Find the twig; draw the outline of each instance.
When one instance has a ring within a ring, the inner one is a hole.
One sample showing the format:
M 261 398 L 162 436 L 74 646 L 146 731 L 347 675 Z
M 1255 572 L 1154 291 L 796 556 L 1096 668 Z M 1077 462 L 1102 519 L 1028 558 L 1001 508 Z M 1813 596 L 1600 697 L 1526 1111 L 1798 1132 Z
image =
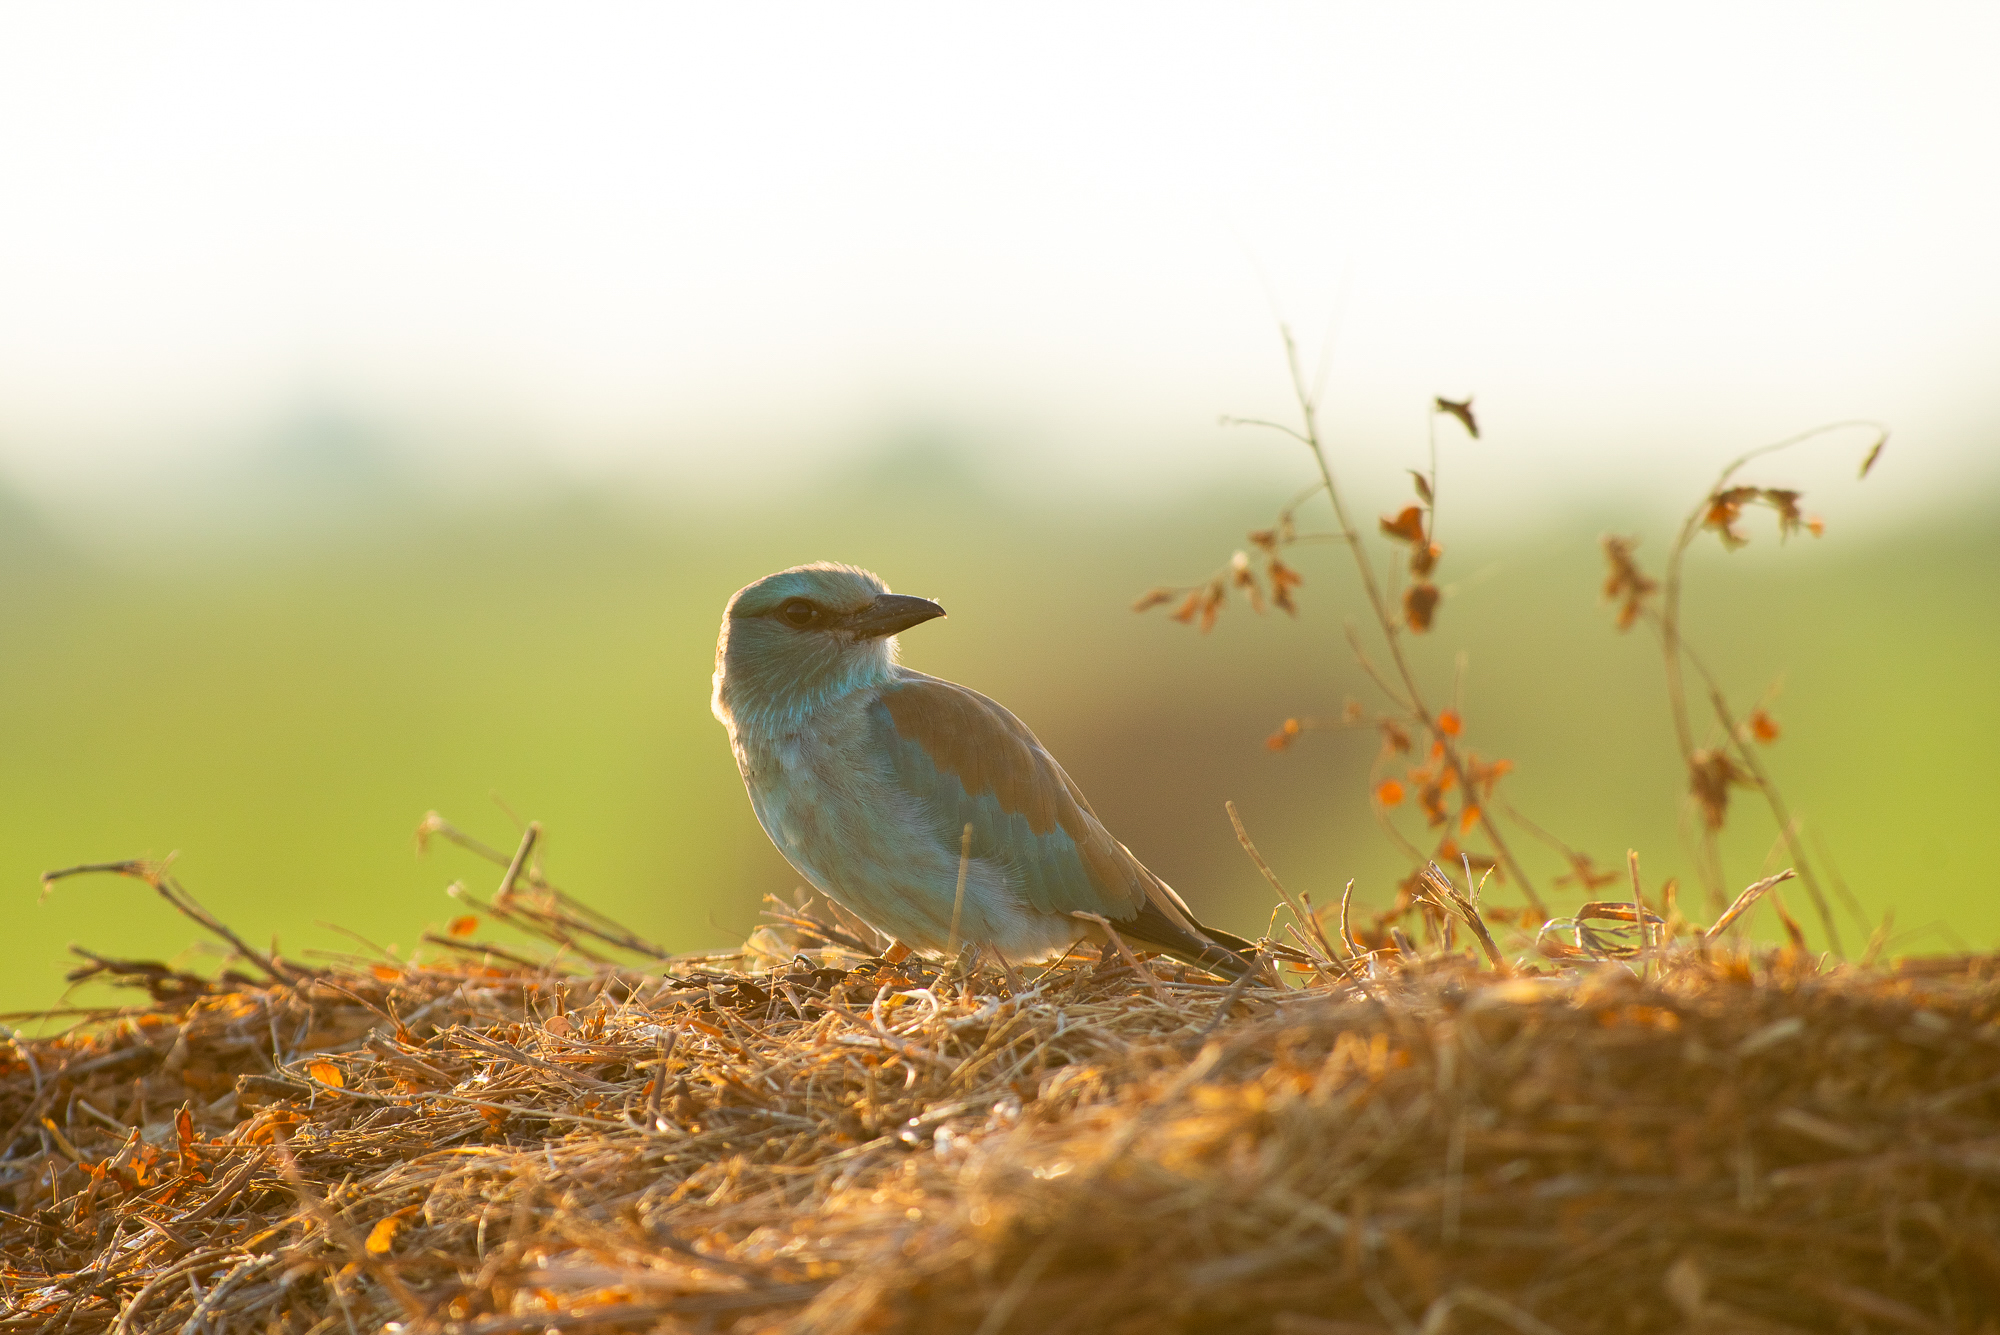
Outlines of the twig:
M 1640 977 L 1644 977 L 1649 959 L 1651 942 L 1646 911 L 1643 900 L 1639 856 L 1636 850 L 1628 848 L 1628 867 L 1630 878 L 1634 919 L 1640 935 L 1638 960 Z
M 1733 746 L 1768 804 L 1803 884 L 1810 895 L 1834 953 L 1841 956 L 1845 954 L 1831 909 L 1820 889 L 1798 835 L 1797 825 L 1791 818 L 1775 784 L 1770 778 L 1751 746 L 1742 736 L 1721 692 L 1710 679 L 1710 695 L 1713 708 Z
M 1137 976 L 1148 984 L 1156 997 L 1164 1004 L 1171 1006 L 1171 999 L 1158 978 L 1151 970 L 1144 967 L 1108 918 L 1102 915 L 1082 910 L 1074 910 L 1070 916 L 1094 922 L 1099 925 L 1108 937 L 1118 953 Z
M 116 874 L 145 882 L 178 911 L 227 943 L 237 955 L 253 964 L 274 981 L 289 982 L 293 976 L 292 970 L 251 947 L 204 907 L 176 880 L 166 873 L 165 864 L 141 859 L 78 865 L 43 873 L 41 879 L 45 892 L 58 881 L 73 876 L 96 873 Z
M 1712 940 L 1747 913 L 1763 895 L 1774 887 L 1794 877 L 1796 873 L 1792 868 L 1788 868 L 1755 882 L 1742 891 L 1720 918 L 1703 933 L 1703 942 Z
M 526 828 L 495 896 L 496 901 L 504 903 L 511 897 L 516 883 L 541 833 L 540 823 L 531 821 Z
M 1685 555 L 1699 534 L 1714 497 L 1726 488 L 1737 473 L 1752 461 L 1836 431 L 1865 427 L 1877 431 L 1876 449 L 1888 438 L 1888 427 L 1873 420 L 1851 419 L 1827 424 L 1748 451 L 1728 463 L 1684 519 L 1667 556 L 1663 574 L 1659 620 L 1669 705 L 1685 772 L 1692 771 L 1695 744 L 1681 668 L 1685 648 L 1680 630 Z M 1719 906 L 1724 892 L 1716 831 L 1704 825 L 1699 862 L 1712 900 Z
M 1303 928 L 1314 922 L 1311 916 L 1284 887 L 1252 841 L 1233 801 L 1225 800 L 1225 809 L 1240 845 L 1269 884 Z
M 1341 532 L 1360 571 L 1364 590 L 1390 652 L 1409 710 L 1438 744 L 1468 801 L 1476 791 L 1451 736 L 1445 733 L 1424 701 L 1420 687 L 1402 649 L 1400 631 L 1383 595 L 1359 532 L 1352 522 L 1334 480 L 1319 431 L 1315 398 L 1304 378 L 1295 341 L 1288 327 L 1280 326 L 1296 398 L 1305 426 L 1304 433 L 1295 433 L 1312 453 Z M 1479 825 L 1532 907 L 1541 914 L 1547 911 L 1521 864 L 1513 854 L 1498 827 L 1482 803 L 1479 807 Z
M 1512 973 L 1477 910 L 1456 888 L 1435 862 L 1431 861 L 1420 871 L 1418 883 L 1425 892 L 1423 898 L 1444 912 L 1465 922 L 1474 934 L 1495 971 L 1503 975 Z

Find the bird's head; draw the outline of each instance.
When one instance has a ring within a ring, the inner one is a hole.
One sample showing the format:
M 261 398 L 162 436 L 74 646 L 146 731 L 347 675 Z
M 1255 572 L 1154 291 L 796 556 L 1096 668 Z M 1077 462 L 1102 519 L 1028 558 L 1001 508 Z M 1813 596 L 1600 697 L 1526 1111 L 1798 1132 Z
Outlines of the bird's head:
M 778 725 L 802 719 L 823 702 L 887 678 L 896 655 L 896 633 L 946 613 L 931 600 L 893 594 L 878 576 L 857 567 L 819 562 L 777 572 L 740 589 L 729 602 L 718 639 L 712 709 L 725 724 L 751 717 Z

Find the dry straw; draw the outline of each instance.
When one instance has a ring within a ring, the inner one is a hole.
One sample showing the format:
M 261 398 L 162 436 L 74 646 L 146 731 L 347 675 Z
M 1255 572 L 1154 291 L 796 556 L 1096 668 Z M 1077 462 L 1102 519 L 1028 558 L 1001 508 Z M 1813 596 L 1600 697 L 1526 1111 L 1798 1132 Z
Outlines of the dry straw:
M 1505 973 L 1480 948 L 1361 952 L 1347 933 L 1298 906 L 1291 985 L 1221 984 L 1182 966 L 1121 956 L 961 978 L 913 958 L 890 965 L 838 918 L 788 908 L 732 957 L 668 958 L 548 887 L 521 852 L 508 865 L 506 896 L 479 910 L 538 934 L 552 960 L 474 943 L 478 914 L 455 920 L 429 962 L 345 960 L 311 968 L 241 947 L 256 973 L 205 980 L 164 966 L 94 959 L 82 973 L 145 987 L 150 1004 L 72 1014 L 78 1028 L 0 1049 L 2 1329 L 80 1332 L 612 1331 L 853 1332 L 1360 1332 L 1992 1331 L 2000 1274 L 2000 984 L 1987 956 L 1857 968 L 1788 948 L 1751 956 L 1613 901 L 1538 958 L 1530 935 L 1501 925 Z M 120 863 L 212 929 L 226 933 L 162 868 Z M 1438 872 L 1440 910 L 1487 935 L 1477 906 Z M 599 963 L 615 946 L 643 964 Z

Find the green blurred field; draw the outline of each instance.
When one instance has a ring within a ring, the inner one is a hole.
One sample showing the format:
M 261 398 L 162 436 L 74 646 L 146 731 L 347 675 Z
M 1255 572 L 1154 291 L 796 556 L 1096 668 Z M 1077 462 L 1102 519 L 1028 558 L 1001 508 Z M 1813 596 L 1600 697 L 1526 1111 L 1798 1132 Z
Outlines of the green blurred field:
M 497 844 L 514 841 L 511 812 L 544 822 L 551 878 L 677 948 L 740 939 L 763 896 L 797 884 L 756 826 L 707 701 L 716 618 L 733 589 L 772 568 L 820 557 L 869 564 L 900 590 L 939 598 L 952 616 L 905 637 L 905 660 L 996 695 L 1036 728 L 1116 832 L 1206 915 L 1243 932 L 1261 927 L 1268 895 L 1236 847 L 1220 805 L 1231 797 L 1289 884 L 1328 897 L 1351 875 L 1372 902 L 1405 870 L 1366 814 L 1367 736 L 1319 736 L 1274 756 L 1261 740 L 1287 714 L 1336 713 L 1345 694 L 1370 698 L 1338 635 L 1360 600 L 1331 548 L 1308 553 L 1298 622 L 1232 609 L 1209 638 L 1126 606 L 1148 584 L 1198 579 L 1279 497 L 1255 490 L 1120 515 L 1028 510 L 945 475 L 888 485 L 879 478 L 734 522 L 589 493 L 473 509 L 406 500 L 312 532 L 95 558 L 47 541 L 22 512 L 0 517 L 0 882 L 10 922 L 0 1008 L 55 1002 L 70 940 L 113 954 L 171 956 L 195 935 L 140 884 L 73 880 L 38 904 L 38 872 L 80 861 L 179 851 L 178 875 L 243 934 L 288 950 L 353 947 L 329 923 L 401 950 L 453 911 L 442 887 L 460 877 L 487 891 L 498 874 L 450 849 L 419 859 L 411 832 L 432 807 Z M 2000 537 L 1991 525 L 1778 545 L 1767 536 L 1734 557 L 1706 549 L 1694 566 L 1689 632 L 1747 700 L 1783 675 L 1771 767 L 1871 915 L 1892 906 L 1913 948 L 1993 944 L 2000 931 L 1981 832 L 2000 791 L 1991 763 L 2000 729 L 1992 672 L 2000 642 Z M 1473 746 L 1515 761 L 1514 803 L 1609 864 L 1639 847 L 1651 880 L 1686 870 L 1675 763 L 1652 642 L 1615 633 L 1597 595 L 1596 533 L 1618 517 L 1581 514 L 1529 537 L 1456 542 L 1442 574 L 1461 581 L 1417 655 L 1442 696 L 1465 649 L 1464 709 Z M 1763 870 L 1774 831 L 1746 799 L 1727 845 L 1733 881 Z M 1559 864 L 1518 836 L 1545 889 Z M 1657 564 L 1666 532 L 1656 523 L 1641 554 Z

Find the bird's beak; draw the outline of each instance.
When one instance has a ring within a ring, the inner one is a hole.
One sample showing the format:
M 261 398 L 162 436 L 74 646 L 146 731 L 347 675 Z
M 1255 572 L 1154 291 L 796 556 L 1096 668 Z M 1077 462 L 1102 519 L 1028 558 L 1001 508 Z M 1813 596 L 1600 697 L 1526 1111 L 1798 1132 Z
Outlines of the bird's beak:
M 941 606 L 931 600 L 910 596 L 885 594 L 878 596 L 871 604 L 846 618 L 846 627 L 856 639 L 872 639 L 894 634 L 927 621 L 945 616 L 946 612 Z

